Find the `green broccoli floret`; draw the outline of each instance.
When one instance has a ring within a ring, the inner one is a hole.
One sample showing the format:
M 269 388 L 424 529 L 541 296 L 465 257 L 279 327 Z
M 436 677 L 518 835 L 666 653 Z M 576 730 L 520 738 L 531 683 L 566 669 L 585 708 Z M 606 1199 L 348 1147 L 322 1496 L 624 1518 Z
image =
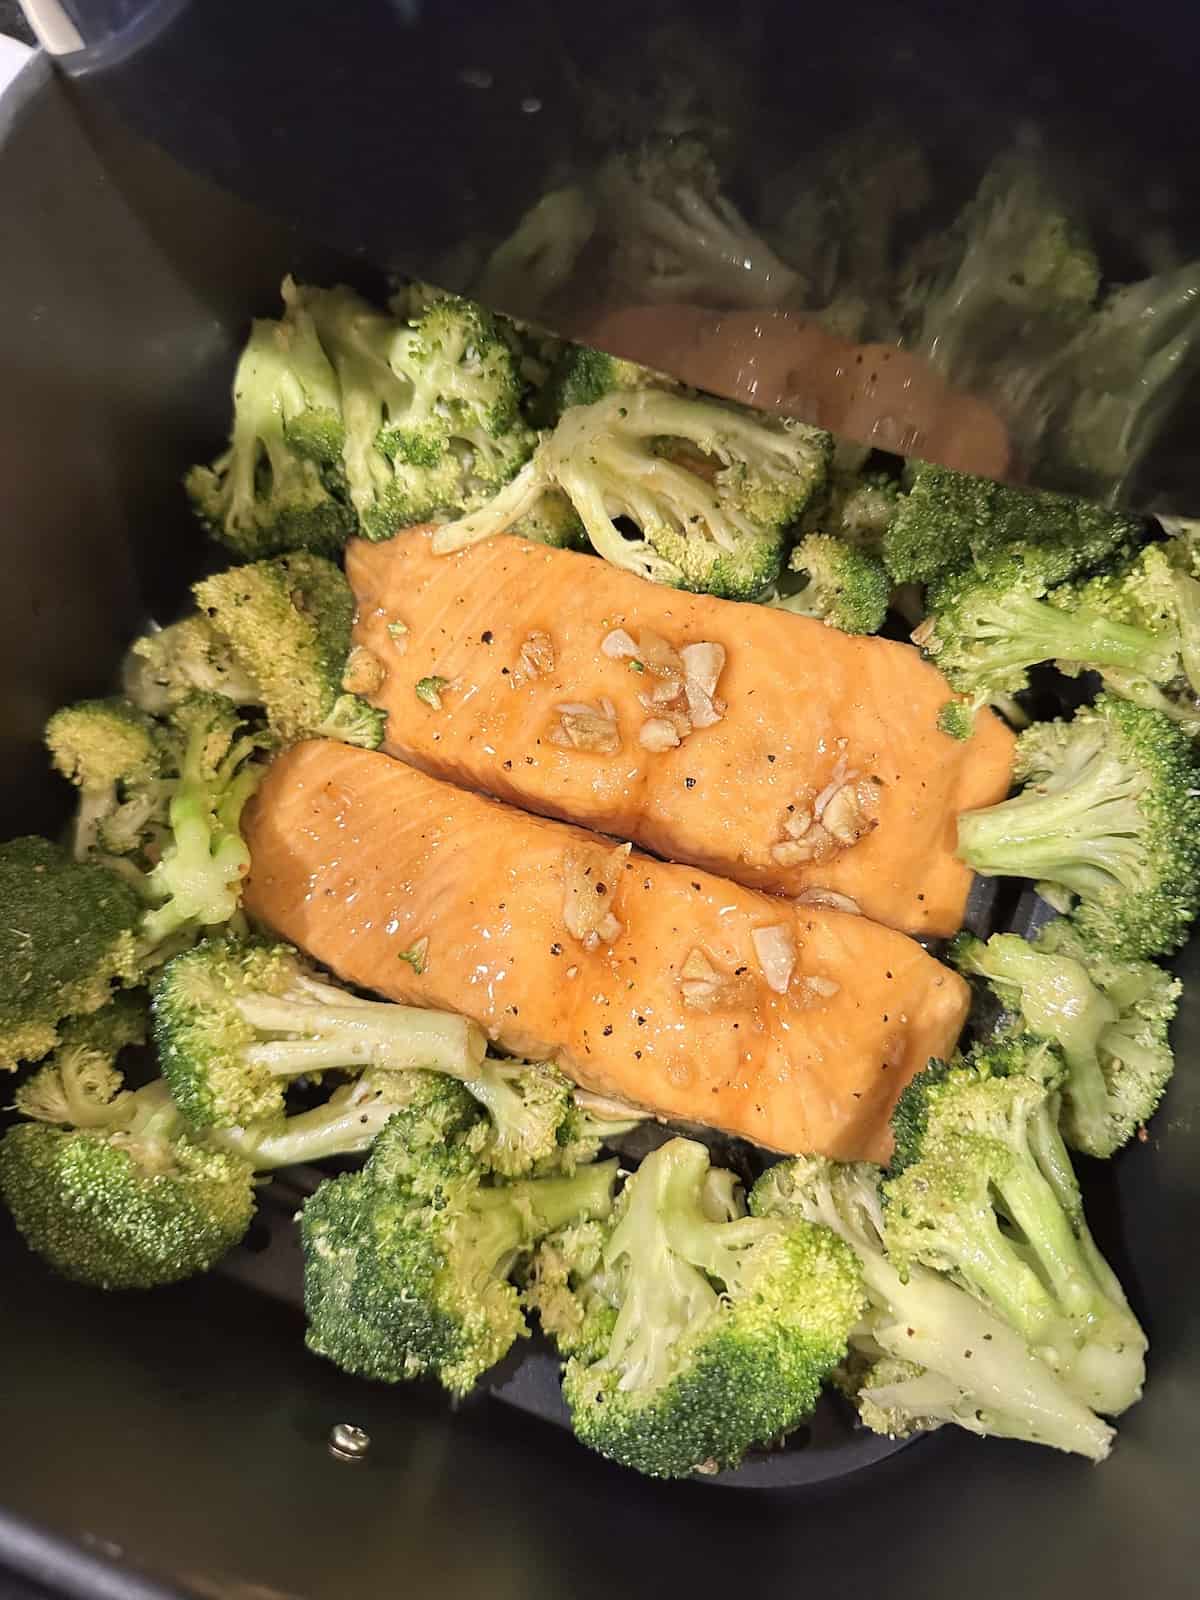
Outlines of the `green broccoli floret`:
M 351 290 L 343 288 L 299 290 L 339 378 L 345 426 L 344 471 L 361 532 L 370 539 L 389 539 L 399 528 L 424 521 L 439 512 L 464 512 L 480 505 L 499 490 L 527 459 L 536 441 L 520 417 L 521 383 L 512 350 L 492 317 L 479 306 L 449 295 L 435 300 L 410 321 L 377 311 Z
M 321 976 L 288 945 L 220 939 L 207 941 L 172 959 L 161 971 L 154 986 L 154 1030 L 161 1068 L 177 1103 L 195 1127 L 244 1125 L 282 1112 L 287 1085 L 294 1078 L 336 1070 L 358 1073 L 371 1069 L 395 1071 L 428 1068 L 466 1079 L 480 1071 L 487 1045 L 482 1030 L 459 1015 L 361 999 Z
M 220 696 L 195 693 L 174 707 L 164 738 L 173 749 L 169 769 L 173 772 L 166 812 L 166 829 L 156 863 L 146 874 L 141 889 L 151 905 L 141 924 L 142 951 L 148 958 L 170 948 L 170 942 L 182 934 L 229 921 L 240 904 L 242 882 L 250 866 L 249 851 L 240 830 L 241 812 L 265 770 L 254 758 L 262 743 L 258 736 L 243 732 L 241 720 L 232 704 Z
M 1037 549 L 1043 577 L 1049 587 L 1103 562 L 1140 535 L 1139 522 L 1120 513 L 1068 496 L 1014 488 L 929 463 L 917 463 L 906 470 L 907 489 L 883 538 L 881 554 L 895 583 L 924 582 L 1014 546 Z
M 648 1156 L 627 1184 L 599 1259 L 616 1311 L 606 1343 L 600 1338 L 595 1311 L 583 1306 L 579 1354 L 567 1362 L 563 1390 L 580 1441 L 629 1467 L 655 1477 L 673 1477 L 734 1466 L 751 1445 L 777 1439 L 811 1412 L 823 1382 L 842 1358 L 863 1304 L 861 1277 L 851 1251 L 828 1231 L 805 1223 L 753 1217 L 721 1222 L 709 1216 L 704 1199 L 709 1152 L 695 1141 L 675 1138 Z M 564 1325 L 568 1313 L 551 1311 L 551 1326 Z
M 724 193 L 719 174 L 706 143 L 691 134 L 651 138 L 635 150 L 610 158 L 597 178 L 602 230 L 614 240 L 610 266 L 614 281 L 637 303 L 682 302 L 723 307 L 766 307 L 780 304 L 802 288 L 800 276 L 777 257 Z
M 973 734 L 977 708 L 975 704 L 964 700 L 953 700 L 944 704 L 939 711 L 937 722 L 938 729 L 949 737 L 962 741 L 969 739 Z
M 618 566 L 654 581 L 731 598 L 762 598 L 780 575 L 787 530 L 823 485 L 831 451 L 829 435 L 797 423 L 750 413 L 716 402 L 653 390 L 621 391 L 568 411 L 515 479 L 482 511 L 438 530 L 433 549 L 445 554 L 508 529 L 554 487 L 567 494 L 583 522 L 595 551 Z M 630 537 L 617 526 L 617 518 L 629 519 L 641 537 Z
M 541 496 L 531 509 L 510 526 L 508 531 L 514 535 L 555 548 L 562 548 L 586 551 L 590 549 L 586 530 L 570 500 L 561 491 L 551 490 Z
M 24 837 L 0 844 L 0 900 L 6 908 L 0 923 L 0 1069 L 11 1069 L 23 1061 L 37 1061 L 55 1047 L 64 1019 L 97 1011 L 109 1002 L 114 984 L 135 982 L 138 972 L 137 932 L 143 905 L 137 892 L 103 865 L 75 862 L 57 846 L 39 837 Z
M 824 503 L 808 512 L 804 521 L 815 531 L 831 534 L 871 556 L 881 556 L 884 537 L 903 499 L 899 479 L 882 472 L 870 471 L 861 473 L 834 469 Z
M 131 703 L 118 697 L 82 701 L 56 711 L 46 724 L 45 739 L 55 769 L 80 790 L 74 830 L 74 853 L 81 861 L 96 844 L 101 825 L 120 805 L 126 785 L 138 785 L 156 776 L 160 764 L 153 722 Z
M 1160 1101 L 1175 1067 L 1167 1036 L 1181 990 L 1179 981 L 1150 962 L 1119 960 L 1091 947 L 1065 918 L 1049 924 L 1031 944 L 1013 934 L 994 935 L 986 944 L 970 935 L 961 935 L 951 950 L 961 971 L 986 978 L 1009 1011 L 1017 1014 L 1024 1029 L 1059 1046 L 1067 1065 L 1061 1122 L 1067 1142 L 1093 1156 L 1110 1157 L 1148 1121 Z
M 850 634 L 871 634 L 879 631 L 886 617 L 891 585 L 879 559 L 831 535 L 813 533 L 805 536 L 791 553 L 789 571 L 799 575 L 800 587 L 793 590 L 789 583 L 772 604 L 798 615 L 809 617 Z
M 364 1170 L 325 1183 L 305 1205 L 301 1218 L 309 1347 L 347 1371 L 390 1382 L 431 1374 L 456 1396 L 464 1393 L 527 1331 L 517 1290 L 508 1279 L 542 1236 L 575 1222 L 605 1217 L 611 1209 L 617 1162 L 582 1167 L 573 1177 L 528 1178 L 509 1183 L 492 1182 L 466 1139 L 480 1113 L 460 1084 L 441 1077 L 430 1081 L 426 1096 L 396 1115 L 376 1143 Z
M 127 655 L 122 670 L 122 686 L 128 699 L 143 711 L 159 717 L 193 690 L 221 695 L 240 707 L 260 704 L 259 688 L 235 656 L 227 642 L 205 615 L 194 615 L 135 639 Z
M 202 1273 L 243 1237 L 254 1212 L 251 1163 L 191 1142 L 182 1129 L 182 1119 L 161 1081 L 133 1093 L 117 1090 L 119 1076 L 67 1071 L 59 1103 L 27 1104 L 21 1108 L 34 1115 L 52 1114 L 52 1120 L 18 1124 L 0 1140 L 0 1193 L 29 1245 L 63 1275 L 107 1289 L 146 1288 Z
M 324 737 L 368 748 L 377 748 L 383 737 L 387 714 L 343 687 L 350 659 L 354 598 L 345 577 L 333 563 L 304 551 L 270 560 L 229 569 L 206 578 L 193 587 L 197 603 L 246 678 L 256 684 L 273 734 L 285 744 L 308 737 Z
M 610 394 L 619 391 L 635 391 L 646 388 L 672 389 L 676 387 L 672 380 L 638 364 L 583 345 L 567 344 L 558 353 L 538 394 L 534 416 L 539 427 L 553 427 L 567 410 L 580 405 L 590 405 Z
M 1049 593 L 1056 560 L 1043 561 L 1041 548 L 1018 546 L 983 558 L 966 567 L 942 576 L 929 589 L 926 617 L 911 636 L 927 658 L 933 660 L 952 686 L 980 705 L 995 694 L 1016 694 L 1028 686 L 1028 668 L 1040 662 L 1058 660 L 1079 669 L 1114 669 L 1156 682 L 1169 682 L 1179 671 L 1179 637 L 1171 617 L 1154 626 L 1116 620 L 1111 607 L 1090 605 L 1087 599 L 1069 609 Z M 1084 596 L 1095 584 L 1120 582 L 1105 578 L 1083 585 Z
M 522 1301 L 526 1308 L 537 1313 L 541 1328 L 563 1356 L 577 1356 L 586 1362 L 602 1358 L 612 1338 L 619 1300 L 619 1278 L 615 1270 L 606 1270 L 602 1262 L 607 1235 L 604 1225 L 590 1221 L 570 1225 L 547 1236 L 539 1245 L 528 1263 L 522 1288 Z
M 229 449 L 210 467 L 193 466 L 184 482 L 197 513 L 214 535 L 243 558 L 250 559 L 287 550 L 306 549 L 336 554 L 354 528 L 354 513 L 342 497 L 339 459 L 343 438 L 339 386 L 299 292 L 289 278 L 282 287 L 287 309 L 283 321 L 256 320 L 237 367 L 233 385 L 234 419 Z
M 244 1126 L 282 1113 L 287 1085 L 296 1078 L 331 1071 L 406 1075 L 419 1068 L 460 1079 L 489 1115 L 473 1129 L 472 1148 L 494 1171 L 515 1176 L 543 1163 L 558 1165 L 582 1159 L 584 1134 L 568 1081 L 549 1064 L 504 1060 L 486 1054 L 486 1039 L 479 1026 L 456 1014 L 361 999 L 317 972 L 289 945 L 218 940 L 203 943 L 169 961 L 157 979 L 154 996 L 155 1036 L 162 1070 L 177 1103 L 196 1127 Z
M 1014 773 L 1024 787 L 1019 795 L 993 806 L 959 815 L 958 854 L 981 874 L 1026 877 L 1045 881 L 1079 898 L 1072 916 L 1083 935 L 1120 957 L 1135 960 L 1175 950 L 1184 940 L 1200 906 L 1200 794 L 1196 755 L 1184 734 L 1164 716 L 1106 695 L 1070 720 L 1035 724 L 1018 737 Z
M 1099 1253 L 1084 1221 L 1082 1202 L 1058 1128 L 1059 1095 L 1064 1069 L 1056 1052 L 1043 1041 L 1028 1037 L 982 1048 L 960 1064 L 933 1063 L 904 1089 L 894 1113 L 895 1155 L 885 1190 L 885 1240 L 888 1253 L 901 1274 L 916 1264 L 947 1274 L 997 1313 L 1050 1367 L 1079 1400 L 1101 1414 L 1117 1415 L 1141 1397 L 1146 1341 L 1112 1272 Z
M 850 1386 L 864 1424 L 878 1432 L 901 1437 L 949 1423 L 979 1434 L 1021 1439 L 1101 1460 L 1109 1453 L 1113 1430 L 1076 1397 L 998 1313 L 941 1273 L 913 1263 L 902 1273 L 885 1251 L 880 1169 L 868 1164 L 839 1164 L 820 1157 L 803 1157 L 775 1164 L 756 1182 L 749 1199 L 754 1215 L 799 1218 L 831 1229 L 856 1253 L 862 1269 L 868 1309 L 851 1336 L 853 1382 Z

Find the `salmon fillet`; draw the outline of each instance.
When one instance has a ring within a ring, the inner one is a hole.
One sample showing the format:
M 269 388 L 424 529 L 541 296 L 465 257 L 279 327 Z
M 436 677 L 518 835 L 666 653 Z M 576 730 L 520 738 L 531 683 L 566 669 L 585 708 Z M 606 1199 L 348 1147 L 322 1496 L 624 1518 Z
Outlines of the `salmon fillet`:
M 869 918 L 916 935 L 946 935 L 960 928 L 972 876 L 955 854 L 957 814 L 1002 799 L 1010 787 L 1013 738 L 997 718 L 984 711 L 971 740 L 960 742 L 938 731 L 937 714 L 951 696 L 943 677 L 909 645 L 849 636 L 777 609 L 692 595 L 650 583 L 594 558 L 502 536 L 447 557 L 432 554 L 429 530 L 417 528 L 384 543 L 353 542 L 345 566 L 359 605 L 354 639 L 375 657 L 361 689 L 389 714 L 384 750 L 439 776 L 529 809 L 629 839 L 669 859 L 693 863 L 751 886 L 792 896 L 831 891 L 850 897 Z M 725 709 L 719 721 L 686 734 L 676 748 L 646 749 L 644 724 L 662 720 L 640 701 L 664 682 L 601 649 L 616 629 L 644 644 L 646 629 L 674 648 L 711 641 L 726 652 L 715 692 Z M 574 738 L 587 708 L 615 713 L 616 736 L 581 749 L 565 741 L 562 706 L 575 707 L 569 738 Z M 849 780 L 827 820 L 835 828 L 795 837 L 839 775 Z M 415 691 L 429 677 L 447 680 L 430 704 Z
M 249 913 L 351 982 L 397 1001 L 453 1010 L 475 1019 L 508 1052 L 556 1062 L 577 1084 L 675 1119 L 715 1126 L 785 1153 L 818 1152 L 840 1159 L 885 1159 L 890 1149 L 889 1116 L 900 1089 L 931 1057 L 951 1051 L 969 1008 L 966 984 L 907 937 L 847 913 L 783 902 L 692 869 L 647 858 L 589 832 L 526 814 L 443 783 L 379 754 L 316 740 L 277 757 L 245 816 L 252 861 L 244 902 Z

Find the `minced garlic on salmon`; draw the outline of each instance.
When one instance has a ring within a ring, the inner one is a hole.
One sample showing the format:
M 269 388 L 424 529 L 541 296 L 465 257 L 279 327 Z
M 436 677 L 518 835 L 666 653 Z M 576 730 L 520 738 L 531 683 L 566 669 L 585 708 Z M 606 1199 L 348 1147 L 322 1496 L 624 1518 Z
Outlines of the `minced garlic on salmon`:
M 452 1009 L 476 1019 L 503 1048 L 532 1057 L 552 1056 L 578 1085 L 670 1118 L 714 1126 L 784 1152 L 816 1151 L 840 1159 L 882 1159 L 890 1147 L 888 1118 L 900 1089 L 929 1058 L 952 1050 L 968 1008 L 967 986 L 910 939 L 857 916 L 819 906 L 793 905 L 687 867 L 655 861 L 586 831 L 538 818 L 444 784 L 382 754 L 322 741 L 298 745 L 275 760 L 245 816 L 252 859 L 245 909 L 346 979 L 395 1000 Z
M 771 892 L 840 894 L 873 920 L 916 934 L 948 934 L 960 927 L 972 875 L 955 855 L 957 813 L 1002 799 L 1011 784 L 1012 736 L 988 711 L 963 743 L 938 731 L 936 716 L 951 694 L 940 674 L 909 646 L 875 638 L 854 638 L 780 610 L 683 593 L 641 580 L 594 558 L 502 536 L 447 557 L 433 556 L 428 529 L 411 529 L 384 543 L 353 542 L 346 567 L 359 604 L 355 639 L 385 665 L 386 679 L 370 696 L 389 713 L 385 749 L 436 775 L 547 815 L 589 826 Z M 413 691 L 430 680 L 454 683 L 436 706 Z M 389 629 L 398 618 L 406 625 L 404 655 L 389 649 Z

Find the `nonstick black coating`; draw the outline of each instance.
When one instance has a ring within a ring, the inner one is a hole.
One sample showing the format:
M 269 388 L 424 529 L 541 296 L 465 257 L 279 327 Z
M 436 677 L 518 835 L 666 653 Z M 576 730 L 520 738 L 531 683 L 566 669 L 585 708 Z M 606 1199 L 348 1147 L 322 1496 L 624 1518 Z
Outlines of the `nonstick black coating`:
M 506 1378 L 502 1405 L 485 1396 L 454 1413 L 425 1385 L 393 1389 L 348 1379 L 304 1351 L 299 1313 L 255 1266 L 256 1289 L 218 1276 L 148 1296 L 103 1296 L 53 1279 L 0 1222 L 0 1558 L 76 1594 L 119 1592 L 121 1571 L 146 1570 L 182 1593 L 260 1600 L 346 1600 L 411 1592 L 518 1600 L 780 1590 L 841 1595 L 885 1591 L 899 1600 L 1010 1600 L 1122 1600 L 1136 1590 L 1167 1597 L 1193 1595 L 1200 1554 L 1194 1483 L 1200 1443 L 1196 1249 L 1200 1163 L 1196 1054 L 1200 961 L 1193 946 L 1179 962 L 1187 987 L 1176 1038 L 1181 1068 L 1149 1139 L 1088 1178 L 1094 1220 L 1152 1334 L 1147 1399 L 1124 1419 L 1114 1459 L 1101 1468 L 1032 1449 L 945 1432 L 877 1462 L 874 1443 L 850 1433 L 749 1464 L 740 1480 L 758 1492 L 730 1494 L 700 1483 L 652 1485 L 591 1455 L 528 1411 L 546 1411 L 550 1375 Z M 144 617 L 177 606 L 200 549 L 177 487 L 182 466 L 209 451 L 225 426 L 230 365 L 248 314 L 271 311 L 284 269 L 326 277 L 337 265 L 140 148 L 35 64 L 6 105 L 0 132 L 0 214 L 11 220 L 0 256 L 0 363 L 5 399 L 0 427 L 0 655 L 3 831 L 55 828 L 70 798 L 47 779 L 38 733 L 54 704 L 107 686 L 122 643 Z M 327 1454 L 328 1430 L 342 1420 L 362 1425 L 373 1439 L 366 1464 L 349 1466 Z M 74 1550 L 112 1564 L 114 1589 L 89 1588 Z M 815 1486 L 805 1463 L 826 1456 L 825 1482 Z

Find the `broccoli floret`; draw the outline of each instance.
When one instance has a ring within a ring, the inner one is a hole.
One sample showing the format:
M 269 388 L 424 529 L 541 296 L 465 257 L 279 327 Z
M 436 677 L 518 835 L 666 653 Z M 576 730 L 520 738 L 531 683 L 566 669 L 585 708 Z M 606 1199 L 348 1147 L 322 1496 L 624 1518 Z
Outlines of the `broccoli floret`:
M 978 191 L 949 231 L 931 274 L 907 281 L 902 295 L 909 320 L 915 326 L 915 343 L 940 368 L 956 379 L 967 380 L 1019 336 L 1029 340 L 1046 325 L 1060 340 L 1086 317 L 1099 291 L 1100 270 L 1092 245 L 1055 190 L 1041 164 L 1024 152 L 1001 156 L 985 174 Z
M 648 1156 L 627 1184 L 600 1257 L 617 1311 L 601 1353 L 594 1314 L 583 1309 L 583 1352 L 567 1362 L 563 1391 L 580 1441 L 623 1464 L 654 1477 L 673 1477 L 734 1466 L 751 1445 L 776 1439 L 810 1413 L 824 1380 L 846 1353 L 847 1339 L 864 1305 L 861 1278 L 851 1251 L 827 1230 L 799 1222 L 743 1217 L 733 1221 L 713 1221 L 703 1204 L 709 1157 L 704 1145 L 677 1137 Z
M 234 419 L 229 449 L 209 467 L 194 466 L 185 477 L 185 487 L 199 516 L 213 534 L 241 557 L 251 559 L 285 550 L 306 549 L 336 554 L 354 528 L 354 513 L 342 497 L 338 462 L 343 436 L 338 380 L 320 345 L 313 322 L 290 279 L 284 282 L 286 313 L 283 321 L 256 320 L 238 365 L 233 384 Z
M 240 707 L 260 704 L 259 688 L 236 658 L 225 639 L 204 615 L 195 615 L 137 638 L 129 649 L 122 670 L 122 686 L 128 699 L 144 712 L 160 717 L 193 690 L 222 695 Z
M 881 556 L 884 537 L 899 507 L 902 497 L 900 480 L 883 472 L 858 472 L 834 469 L 824 503 L 810 510 L 804 519 L 813 531 L 831 534 L 871 556 Z
M 1022 1439 L 1101 1460 L 1109 1453 L 1113 1431 L 1071 1393 L 1032 1348 L 993 1310 L 944 1275 L 913 1263 L 902 1274 L 885 1251 L 880 1169 L 868 1164 L 838 1164 L 819 1157 L 802 1157 L 771 1166 L 752 1189 L 749 1206 L 755 1215 L 797 1218 L 832 1229 L 859 1257 L 868 1303 L 865 1315 L 850 1337 L 856 1378 L 851 1387 L 864 1423 L 874 1431 L 902 1437 L 949 1422 L 975 1433 Z
M 573 183 L 544 194 L 522 217 L 513 232 L 490 254 L 471 292 L 486 305 L 497 307 L 516 317 L 534 317 L 568 281 L 579 257 L 595 232 L 597 218 L 594 202 L 584 188 Z
M 80 1100 L 83 1123 L 70 1122 L 70 1115 L 13 1126 L 0 1142 L 0 1192 L 28 1244 L 64 1276 L 107 1289 L 147 1288 L 205 1271 L 244 1235 L 254 1212 L 251 1164 L 238 1157 L 200 1147 L 182 1133 L 182 1120 L 161 1081 L 133 1093 L 113 1092 L 119 1077 L 107 1080 L 74 1076 L 63 1090 L 64 1103 L 43 1109 L 71 1114 Z
M 6 908 L 0 923 L 0 1069 L 12 1069 L 21 1061 L 37 1061 L 56 1046 L 64 1019 L 97 1011 L 109 1002 L 114 984 L 135 982 L 138 971 L 137 932 L 143 904 L 137 892 L 103 865 L 74 862 L 63 850 L 42 838 L 26 837 L 0 844 L 0 900 Z
M 595 551 L 616 565 L 649 579 L 695 591 L 742 599 L 762 598 L 778 577 L 785 549 L 785 531 L 823 486 L 832 447 L 829 435 L 798 423 L 751 414 L 717 402 L 651 390 L 621 391 L 567 412 L 524 470 L 482 511 L 437 531 L 434 549 L 444 554 L 509 528 L 552 487 L 565 492 L 580 515 Z M 637 529 L 641 538 L 628 537 L 616 523 L 626 517 Z
M 323 737 L 374 749 L 382 741 L 387 715 L 343 687 L 350 662 L 354 598 L 345 577 L 331 561 L 303 552 L 216 573 L 193 586 L 199 607 L 227 646 L 242 673 L 256 685 L 273 734 L 284 743 L 310 737 Z
M 635 302 L 684 302 L 729 307 L 775 307 L 798 292 L 803 282 L 752 228 L 723 191 L 715 163 L 702 140 L 687 135 L 649 139 L 635 151 L 610 158 L 596 180 L 601 207 L 601 227 L 613 240 L 610 268 L 614 280 Z
M 905 1086 L 894 1115 L 895 1155 L 886 1187 L 885 1238 L 888 1254 L 902 1273 L 916 1263 L 948 1274 L 1005 1320 L 1083 1403 L 1101 1414 L 1118 1415 L 1141 1396 L 1146 1339 L 1087 1229 L 1079 1193 L 1057 1125 L 1063 1066 L 1051 1047 L 1033 1037 L 1007 1042 L 1002 1052 L 988 1046 L 959 1064 L 934 1063 Z
M 673 389 L 672 380 L 638 364 L 583 345 L 567 344 L 559 352 L 537 397 L 535 419 L 540 427 L 553 427 L 567 410 L 579 405 L 590 405 L 616 391 L 635 391 L 646 388 Z
M 938 729 L 949 737 L 962 741 L 969 739 L 973 735 L 977 706 L 973 703 L 961 700 L 954 700 L 946 703 L 940 709 L 937 720 Z
M 54 767 L 80 790 L 74 830 L 74 853 L 81 861 L 96 844 L 101 824 L 116 810 L 124 796 L 124 786 L 143 783 L 158 773 L 159 753 L 152 721 L 131 703 L 118 697 L 82 701 L 54 712 L 46 726 L 45 739 Z
M 958 854 L 982 875 L 1020 876 L 1043 880 L 1079 898 L 1072 918 L 1086 937 L 1125 959 L 1139 959 L 1175 950 L 1184 940 L 1200 906 L 1200 793 L 1196 756 L 1186 736 L 1164 716 L 1106 695 L 1070 720 L 1034 724 L 1017 739 L 1015 775 L 1026 786 L 1017 796 L 993 806 L 959 815 Z
M 300 294 L 339 376 L 345 425 L 344 471 L 361 531 L 367 538 L 388 539 L 399 529 L 447 511 L 462 512 L 478 506 L 499 490 L 528 458 L 535 440 L 520 418 L 521 383 L 512 351 L 491 315 L 470 302 L 447 296 L 430 303 L 411 322 L 377 311 L 348 288 L 301 290 Z
M 811 534 L 805 536 L 791 553 L 789 571 L 799 575 L 800 587 L 793 589 L 789 583 L 773 603 L 783 609 L 818 620 L 849 634 L 876 634 L 885 621 L 890 591 L 889 579 L 879 559 L 831 535 Z
M 331 983 L 287 945 L 213 940 L 180 954 L 165 966 L 154 987 L 155 1037 L 162 1069 L 177 1103 L 196 1127 L 240 1126 L 281 1114 L 288 1083 L 299 1077 L 331 1071 L 406 1075 L 419 1068 L 458 1078 L 489 1114 L 472 1132 L 472 1148 L 494 1171 L 515 1176 L 543 1163 L 558 1165 L 582 1158 L 583 1133 L 568 1081 L 549 1064 L 502 1060 L 487 1054 L 483 1030 L 457 1014 L 362 999 Z
M 882 557 L 895 583 L 924 583 L 1014 546 L 1037 551 L 1041 572 L 1049 587 L 1103 562 L 1140 535 L 1140 524 L 1129 516 L 1069 496 L 1019 489 L 929 463 L 917 463 L 906 470 L 907 489 L 883 538 Z
M 1067 1065 L 1061 1122 L 1066 1140 L 1076 1149 L 1105 1158 L 1125 1144 L 1154 1113 L 1175 1067 L 1167 1036 L 1181 990 L 1180 982 L 1153 964 L 1145 961 L 1120 961 L 1090 947 L 1064 918 L 1049 924 L 1032 944 L 1013 934 L 995 935 L 987 942 L 962 934 L 951 952 L 961 971 L 986 978 L 1006 1006 L 1030 1033 L 1057 1044 Z
M 1087 599 L 1069 609 L 1048 592 L 1056 560 L 1044 561 L 1040 547 L 1018 547 L 991 555 L 935 581 L 927 597 L 928 614 L 912 636 L 928 659 L 933 660 L 954 688 L 981 704 L 994 694 L 1016 694 L 1028 686 L 1028 669 L 1039 662 L 1057 660 L 1079 669 L 1114 669 L 1155 682 L 1169 682 L 1179 671 L 1179 639 L 1171 617 L 1154 626 L 1117 620 L 1110 606 L 1089 606 Z M 1136 582 L 1133 574 L 1122 580 L 1100 579 L 1083 586 L 1084 594 L 1097 583 Z
M 531 509 L 511 525 L 509 532 L 525 539 L 552 547 L 587 551 L 590 547 L 586 530 L 570 500 L 558 490 L 550 490 L 541 496 Z
M 323 978 L 288 945 L 210 939 L 168 962 L 158 977 L 154 989 L 154 1028 L 161 1068 L 177 1103 L 195 1127 L 243 1125 L 282 1113 L 287 1085 L 291 1079 L 333 1070 L 360 1073 L 368 1069 L 400 1071 L 426 1067 L 466 1079 L 480 1073 L 487 1044 L 480 1028 L 459 1015 L 363 1000 Z
M 147 957 L 170 949 L 170 942 L 181 934 L 229 921 L 240 904 L 242 881 L 250 867 L 249 851 L 240 831 L 241 812 L 265 768 L 253 758 L 261 743 L 256 735 L 244 733 L 237 711 L 223 697 L 196 693 L 174 708 L 165 737 L 173 749 L 165 834 L 156 863 L 145 876 L 142 891 L 151 903 L 141 927 L 142 948 Z
M 309 1347 L 349 1372 L 391 1382 L 432 1373 L 454 1394 L 464 1394 L 526 1331 L 519 1296 L 509 1277 L 542 1236 L 573 1222 L 606 1217 L 611 1207 L 617 1162 L 582 1167 L 574 1176 L 492 1182 L 465 1139 L 478 1112 L 463 1088 L 450 1079 L 433 1079 L 426 1098 L 397 1113 L 376 1143 L 364 1170 L 325 1183 L 305 1205 L 301 1218 Z
M 527 1266 L 521 1296 L 526 1309 L 537 1313 L 542 1331 L 552 1340 L 560 1354 L 590 1361 L 602 1358 L 612 1338 L 619 1300 L 619 1283 L 617 1271 L 604 1269 L 603 1256 L 607 1235 L 604 1225 L 591 1221 L 569 1225 L 547 1236 L 538 1246 Z

